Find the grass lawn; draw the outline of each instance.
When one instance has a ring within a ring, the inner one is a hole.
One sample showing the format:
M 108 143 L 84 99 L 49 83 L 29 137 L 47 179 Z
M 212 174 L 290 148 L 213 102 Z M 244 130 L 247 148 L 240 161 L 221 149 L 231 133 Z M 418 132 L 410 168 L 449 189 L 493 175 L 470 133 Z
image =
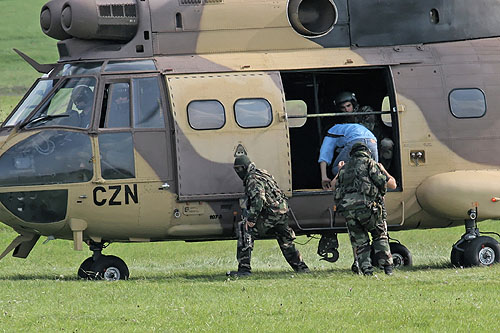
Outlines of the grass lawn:
M 21 99 L 23 97 L 21 96 L 1 96 L 0 94 L 0 122 L 4 121 L 4 120 L 10 113 Z
M 22 95 L 41 74 L 37 72 L 28 64 L 17 55 L 12 49 L 16 48 L 25 53 L 40 63 L 52 63 L 57 61 L 58 57 L 56 45 L 57 41 L 43 34 L 40 27 L 39 18 L 41 7 L 48 1 L 44 0 L 30 0 L 26 1 L 12 0 L 0 0 L 0 13 L 2 13 L 2 22 L 0 28 L 0 95 Z
M 90 255 L 90 251 L 76 252 L 72 250 L 72 243 L 68 241 L 39 242 L 26 260 L 9 256 L 0 261 L 0 330 L 9 331 L 53 330 L 78 331 L 249 331 L 253 332 L 278 331 L 309 332 L 328 331 L 494 331 L 500 327 L 495 314 L 500 308 L 498 298 L 500 265 L 490 267 L 463 269 L 452 268 L 449 262 L 450 246 L 463 234 L 463 226 L 447 229 L 423 230 L 395 232 L 390 235 L 397 238 L 411 250 L 414 257 L 414 267 L 396 271 L 392 277 L 387 277 L 380 271 L 373 277 L 354 276 L 350 271 L 352 256 L 346 235 L 340 235 L 340 260 L 333 264 L 319 261 L 316 254 L 317 238 L 298 247 L 313 272 L 306 275 L 296 275 L 286 264 L 275 241 L 257 241 L 253 259 L 254 274 L 248 278 L 240 279 L 226 278 L 223 273 L 236 267 L 235 252 L 235 241 L 206 242 L 198 243 L 170 242 L 146 244 L 113 244 L 103 253 L 118 255 L 127 262 L 131 273 L 131 280 L 112 283 L 76 280 L 76 271 L 80 263 Z M 17 235 L 5 227 L 0 228 L 0 251 Z M 500 231 L 499 221 L 488 221 L 480 225 L 483 231 Z M 309 238 L 299 237 L 298 242 L 305 243 Z

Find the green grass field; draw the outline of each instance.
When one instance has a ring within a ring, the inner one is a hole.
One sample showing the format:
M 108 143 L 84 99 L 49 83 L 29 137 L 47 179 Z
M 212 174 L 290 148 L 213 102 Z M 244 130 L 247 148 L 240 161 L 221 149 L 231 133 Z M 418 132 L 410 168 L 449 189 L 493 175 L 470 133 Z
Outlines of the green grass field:
M 0 13 L 2 13 L 2 22 L 0 26 L 0 121 L 3 121 L 17 103 L 32 84 L 41 74 L 36 71 L 13 51 L 14 47 L 25 53 L 40 63 L 53 63 L 58 60 L 58 56 L 56 46 L 56 41 L 44 35 L 41 31 L 39 23 L 39 18 L 41 7 L 48 1 L 44 0 L 28 0 L 24 1 L 12 0 L 0 0 Z
M 391 278 L 380 273 L 370 278 L 353 275 L 350 271 L 352 256 L 346 235 L 341 235 L 340 260 L 333 264 L 319 261 L 316 254 L 317 238 L 298 247 L 313 272 L 306 275 L 296 275 L 290 270 L 282 256 L 275 241 L 257 241 L 253 260 L 254 276 L 244 279 L 227 279 L 223 273 L 236 268 L 235 241 L 191 243 L 175 242 L 144 244 L 113 244 L 103 253 L 118 255 L 126 261 L 132 274 L 130 280 L 112 283 L 76 280 L 76 271 L 82 261 L 90 255 L 90 251 L 75 252 L 70 241 L 39 242 L 26 260 L 8 256 L 0 261 L 0 332 L 30 331 L 113 332 L 148 331 L 275 332 L 370 331 L 427 331 L 462 332 L 495 331 L 500 328 L 496 315 L 500 307 L 498 298 L 500 265 L 485 268 L 457 269 L 451 267 L 449 261 L 451 246 L 463 232 L 463 227 L 456 228 L 392 233 L 392 237 L 397 238 L 411 250 L 414 257 L 414 267 L 397 271 Z M 11 50 L 16 47 L 41 63 L 57 62 L 56 42 L 41 33 L 38 18 L 41 7 L 47 0 L 0 0 L 1 23 L 0 28 L 0 121 L 5 118 L 39 74 Z M 9 228 L 0 225 L 0 252 L 17 236 Z M 489 221 L 480 225 L 483 230 L 500 232 L 500 221 Z M 309 239 L 300 236 L 297 242 L 304 243 Z
M 392 277 L 386 277 L 380 270 L 375 277 L 355 276 L 350 271 L 352 256 L 346 235 L 340 235 L 340 260 L 333 264 L 319 261 L 316 253 L 317 239 L 298 247 L 313 272 L 305 275 L 295 275 L 284 260 L 275 241 L 267 240 L 257 241 L 253 257 L 254 275 L 243 279 L 229 279 L 224 276 L 225 271 L 236 268 L 235 241 L 191 243 L 173 242 L 146 244 L 113 244 L 103 253 L 118 255 L 126 261 L 132 274 L 129 281 L 110 282 L 76 280 L 76 271 L 80 263 L 89 255 L 91 251 L 75 252 L 70 241 L 51 241 L 44 245 L 40 240 L 27 259 L 7 257 L 0 261 L 0 331 L 146 331 L 202 331 L 223 332 L 242 331 L 256 332 L 275 331 L 310 332 L 333 331 L 494 331 L 500 328 L 496 315 L 500 307 L 498 298 L 500 265 L 490 267 L 461 269 L 452 268 L 449 262 L 450 246 L 463 234 L 463 227 L 444 229 L 393 232 L 391 236 L 397 238 L 411 250 L 414 257 L 414 267 L 396 271 Z M 3 226 L 0 230 L 0 248 L 4 249 L 16 234 Z M 483 230 L 500 232 L 500 221 L 491 221 L 480 224 Z M 302 243 L 308 240 L 304 235 L 297 240 Z

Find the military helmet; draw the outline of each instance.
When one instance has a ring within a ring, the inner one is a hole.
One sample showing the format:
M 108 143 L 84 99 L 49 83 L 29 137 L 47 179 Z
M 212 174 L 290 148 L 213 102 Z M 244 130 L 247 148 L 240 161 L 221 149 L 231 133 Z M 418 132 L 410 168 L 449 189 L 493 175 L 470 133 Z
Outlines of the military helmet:
M 349 155 L 352 156 L 357 152 L 362 151 L 366 152 L 371 155 L 371 151 L 369 149 L 365 144 L 361 142 L 356 142 L 352 147 Z
M 251 163 L 251 161 L 248 157 L 247 155 L 240 155 L 235 158 L 233 167 L 235 171 L 242 180 L 244 179 L 247 174 L 248 167 Z
M 334 100 L 334 104 L 336 107 L 340 107 L 340 105 L 348 101 L 352 103 L 354 107 L 357 107 L 358 103 L 356 97 L 354 93 L 346 91 L 345 91 L 338 94 L 337 95 Z
M 84 85 L 77 85 L 73 90 L 71 96 L 72 101 L 75 103 L 82 101 L 87 102 L 87 103 L 91 101 L 93 97 L 93 93 L 91 89 L 88 86 Z

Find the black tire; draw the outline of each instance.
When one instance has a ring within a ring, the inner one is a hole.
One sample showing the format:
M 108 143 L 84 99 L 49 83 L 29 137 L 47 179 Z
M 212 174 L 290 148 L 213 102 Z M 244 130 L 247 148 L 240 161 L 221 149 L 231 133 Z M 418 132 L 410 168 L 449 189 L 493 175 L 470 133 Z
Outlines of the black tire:
M 412 256 L 409 250 L 403 245 L 399 243 L 391 242 L 389 245 L 393 258 L 394 266 L 395 268 L 405 266 L 412 266 L 413 262 L 412 261 Z
M 91 268 L 94 262 L 93 257 L 88 257 L 90 258 L 85 259 L 80 266 L 77 273 L 79 278 L 84 279 L 91 279 L 91 275 L 89 273 L 91 272 Z
M 452 247 L 451 255 L 450 260 L 451 258 L 451 262 L 454 267 L 464 267 L 464 251 L 456 248 L 454 247 Z
M 332 263 L 336 262 L 339 258 L 339 254 L 338 250 L 334 249 L 329 252 L 323 254 L 322 258 L 320 260 L 328 261 L 328 262 Z
M 127 280 L 129 277 L 129 271 L 127 266 L 123 260 L 118 257 L 114 256 L 105 256 L 101 255 L 99 259 L 95 262 L 91 269 L 95 274 L 95 279 L 100 280 L 112 281 L 123 280 Z
M 494 239 L 490 237 L 486 236 L 481 236 L 472 240 L 464 249 L 464 262 L 465 266 L 469 267 L 474 266 L 490 266 L 493 264 L 500 262 L 500 246 L 498 242 Z

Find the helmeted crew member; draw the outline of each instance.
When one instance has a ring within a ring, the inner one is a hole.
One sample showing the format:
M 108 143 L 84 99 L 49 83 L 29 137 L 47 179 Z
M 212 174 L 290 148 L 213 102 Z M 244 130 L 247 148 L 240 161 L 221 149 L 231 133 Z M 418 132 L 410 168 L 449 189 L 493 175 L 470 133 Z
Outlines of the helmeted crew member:
M 81 111 L 79 115 L 79 127 L 85 128 L 89 126 L 91 118 L 93 102 L 93 98 L 94 94 L 92 90 L 88 86 L 84 85 L 78 85 L 73 89 L 72 93 L 71 98 L 77 109 Z
M 357 99 L 354 93 L 346 91 L 340 93 L 335 97 L 334 104 L 339 111 L 348 113 L 351 112 L 374 112 L 373 108 L 369 106 L 359 106 Z M 360 124 L 364 126 L 373 133 L 375 128 L 376 120 L 376 115 L 370 114 L 372 115 L 360 115 L 348 117 L 346 123 L 356 123 Z

